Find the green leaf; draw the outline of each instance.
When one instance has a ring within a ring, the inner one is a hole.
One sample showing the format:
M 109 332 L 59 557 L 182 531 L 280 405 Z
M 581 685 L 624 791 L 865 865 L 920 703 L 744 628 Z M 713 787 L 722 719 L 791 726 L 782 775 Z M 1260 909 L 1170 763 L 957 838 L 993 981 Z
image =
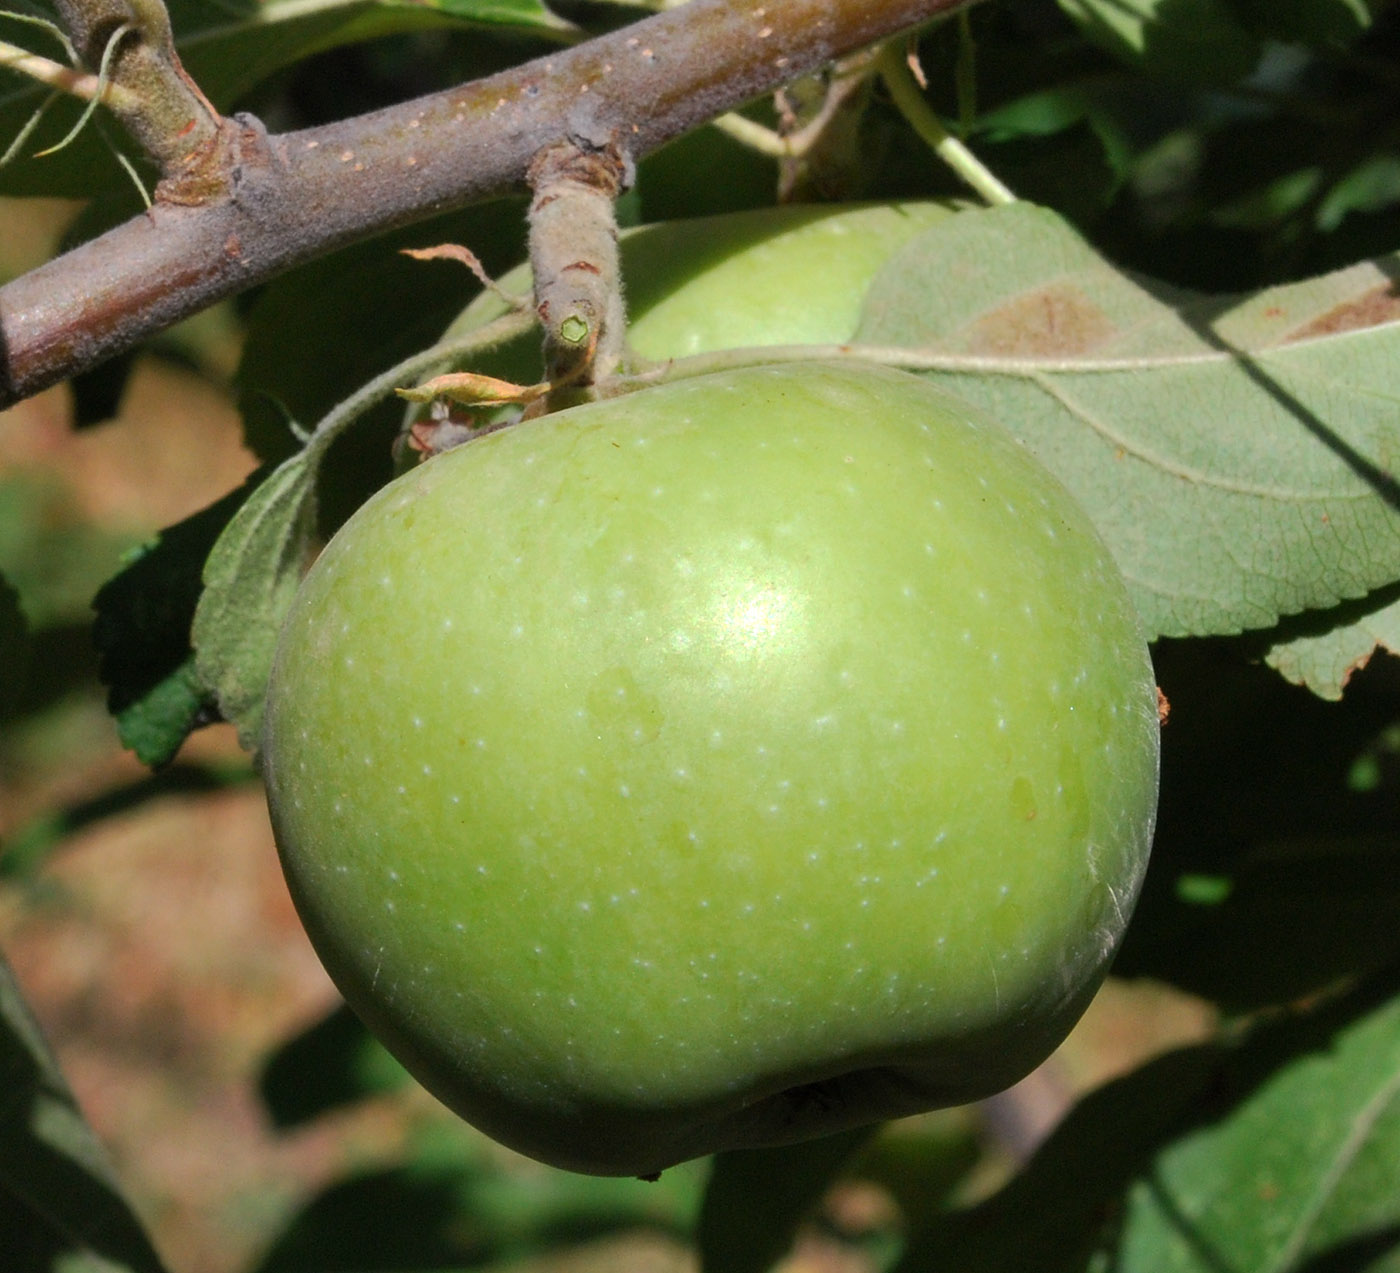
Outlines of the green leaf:
M 343 1004 L 283 1044 L 266 1061 L 259 1085 L 263 1103 L 277 1128 L 283 1130 L 303 1124 L 330 1111 L 400 1088 L 410 1081 L 406 1070 L 392 1057 L 349 1008 Z
M 1228 0 L 1059 0 L 1060 7 L 1076 22 L 1090 39 L 1121 59 L 1154 75 L 1195 83 L 1229 82 L 1250 73 L 1262 51 L 1258 39 L 1238 21 Z
M 157 768 L 168 764 L 175 756 L 186 737 L 198 727 L 214 719 L 208 696 L 198 678 L 191 655 L 140 698 L 113 712 L 122 745 L 132 751 L 142 763 Z
M 1347 43 L 1369 29 L 1373 21 L 1374 0 L 1231 0 L 1243 21 L 1256 33 L 1266 38 L 1321 46 Z
M 313 469 L 305 451 L 284 462 L 255 489 L 220 536 L 203 571 L 204 590 L 195 610 L 191 631 L 198 682 L 213 689 L 222 716 L 236 725 L 243 745 L 253 752 L 258 748 L 264 696 L 280 627 L 297 588 L 312 538 L 315 507 Z
M 0 723 L 19 710 L 26 693 L 27 675 L 33 649 L 32 639 L 19 600 L 19 595 L 4 576 L 0 574 Z
M 218 108 L 226 108 L 278 69 L 330 48 L 403 32 L 447 27 L 482 28 L 561 41 L 577 35 L 577 28 L 554 15 L 541 0 L 329 0 L 313 5 L 297 0 L 267 0 L 261 4 L 240 0 L 228 4 L 199 0 L 176 0 L 170 6 L 179 52 L 185 67 Z
M 975 1207 L 946 1212 L 911 1243 L 893 1273 L 1083 1273 L 1090 1266 L 1090 1257 L 1106 1243 L 1112 1214 L 1128 1185 L 1150 1154 L 1200 1109 L 1222 1064 L 1223 1051 L 1211 1045 L 1171 1052 L 1090 1093 L 1073 1108 L 1023 1170 L 1003 1189 Z
M 1356 599 L 1400 580 L 1400 488 L 1390 470 L 1400 459 L 1400 422 L 1392 406 L 1400 391 L 1400 316 L 1389 259 L 1239 299 L 1173 291 L 1122 274 L 1050 211 L 1018 204 L 957 217 L 912 242 L 889 262 L 870 291 L 856 341 L 888 350 L 1007 424 L 1079 497 L 1115 554 L 1152 636 L 1223 634 L 1272 626 L 1283 616 Z
M 0 1233 L 4 1233 L 5 1267 L 14 1269 L 90 1271 L 96 1273 L 160 1273 L 163 1267 L 142 1226 L 122 1196 L 107 1157 L 79 1109 L 17 987 L 8 964 L 0 958 Z
M 1266 661 L 1292 683 L 1304 685 L 1323 698 L 1340 699 L 1349 680 L 1380 649 L 1400 654 L 1400 588 L 1390 586 L 1356 603 L 1345 605 L 1317 617 L 1317 622 L 1280 625 L 1265 654 Z
M 681 1236 L 693 1216 L 704 1164 L 691 1162 L 667 1171 L 658 1182 L 533 1169 L 505 1162 L 466 1124 L 441 1121 L 423 1124 L 409 1144 L 403 1165 L 345 1175 L 308 1202 L 295 1216 L 256 1266 L 256 1273 L 344 1273 L 348 1270 L 516 1270 L 608 1270 L 692 1268 L 685 1260 L 607 1258 L 585 1263 L 593 1244 L 605 1236 L 635 1234 L 637 1230 Z
M 20 603 L 31 628 L 34 632 L 87 621 L 92 596 L 132 546 L 132 536 L 119 534 L 84 517 L 69 488 L 52 472 L 14 464 L 7 472 L 0 466 L 0 570 L 19 594 Z
M 1128 1191 L 1116 1267 L 1124 1273 L 1214 1273 L 1218 1270 L 1292 1270 L 1380 1235 L 1393 1263 L 1400 1248 L 1400 1194 L 1395 1185 L 1400 1154 L 1400 998 L 1394 996 L 1334 1033 L 1324 1031 L 1333 1014 L 1260 1032 L 1238 1054 L 1224 1076 L 1227 1087 L 1249 1081 L 1259 1069 L 1268 1067 L 1266 1079 L 1225 1118 L 1189 1129 L 1167 1146 Z M 1380 1267 L 1357 1261 L 1346 1268 Z
M 12 158 L 0 171 L 0 195 L 90 198 L 107 189 L 129 197 L 135 189 L 114 154 L 119 150 L 136 164 L 148 190 L 155 184 L 154 168 L 110 117 L 94 116 L 65 148 L 42 157 L 39 153 L 63 140 L 78 122 L 85 103 L 51 91 L 19 73 L 0 67 L 0 155 L 6 152 L 38 111 L 42 113 L 39 123 Z M 32 27 L 8 20 L 0 13 L 0 39 L 61 63 L 67 59 L 57 41 Z
M 204 562 L 218 537 L 247 495 L 247 484 L 165 531 L 137 552 L 120 571 L 98 590 L 93 602 L 96 614 L 92 635 L 99 654 L 99 676 L 109 692 L 109 708 L 116 719 L 122 742 L 149 766 L 168 764 L 192 729 L 212 716 L 213 699 L 208 686 L 198 678 L 191 653 L 190 630 L 201 589 Z
M 1400 1232 L 1400 1196 L 1394 1189 L 1395 1163 L 1400 1160 L 1400 1001 L 1387 981 L 1324 1005 L 1317 1011 L 1262 1024 L 1231 1045 L 1204 1045 L 1171 1052 L 1092 1092 L 1076 1105 L 1020 1173 L 998 1193 L 972 1208 L 950 1212 L 909 1247 L 896 1273 L 1073 1273 L 1110 1268 L 1120 1273 L 1278 1273 L 1324 1267 L 1340 1250 L 1393 1249 Z M 1382 1266 L 1355 1262 L 1330 1265 L 1356 1272 Z
M 863 1127 L 795 1145 L 733 1151 L 716 1155 L 698 1220 L 696 1238 L 701 1257 L 701 1273 L 765 1273 L 790 1250 L 799 1225 L 806 1220 L 842 1168 L 876 1131 L 875 1127 Z

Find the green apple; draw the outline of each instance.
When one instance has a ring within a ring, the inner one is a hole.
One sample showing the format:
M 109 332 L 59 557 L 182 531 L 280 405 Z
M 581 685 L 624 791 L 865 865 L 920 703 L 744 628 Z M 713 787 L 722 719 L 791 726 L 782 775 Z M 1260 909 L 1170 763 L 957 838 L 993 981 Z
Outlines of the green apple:
M 273 824 L 294 898 L 321 956 L 350 1003 L 428 1089 L 491 1136 L 547 1163 L 598 1174 L 647 1174 L 720 1148 L 779 1143 L 984 1096 L 1019 1080 L 1060 1042 L 1099 984 L 1133 907 L 1148 853 L 1156 805 L 1158 729 L 1149 655 L 1118 571 L 1077 504 L 1007 432 L 912 375 L 858 364 L 773 365 L 682 380 L 536 419 L 448 450 L 379 491 L 338 533 L 307 576 L 281 638 L 267 708 L 263 760 Z
M 629 320 L 628 339 L 631 350 L 642 358 L 661 360 L 731 348 L 797 344 L 833 344 L 849 339 L 858 325 L 865 291 L 886 261 L 912 238 L 952 216 L 960 206 L 952 202 L 912 201 L 886 204 L 792 205 L 643 226 L 623 232 L 620 248 Z M 541 375 L 540 338 L 532 333 L 493 353 L 477 369 L 528 384 Z M 498 295 L 486 291 L 470 304 L 449 329 L 449 335 L 465 334 L 504 314 L 508 308 Z M 512 295 L 528 295 L 532 285 L 528 264 L 503 275 L 501 286 Z

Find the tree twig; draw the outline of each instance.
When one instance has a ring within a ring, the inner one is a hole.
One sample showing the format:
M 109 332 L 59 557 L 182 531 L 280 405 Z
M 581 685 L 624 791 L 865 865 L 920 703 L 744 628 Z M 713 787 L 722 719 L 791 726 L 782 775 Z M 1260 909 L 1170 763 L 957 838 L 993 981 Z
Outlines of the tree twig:
M 159 167 L 165 191 L 157 196 L 180 202 L 197 202 L 224 194 L 226 160 L 221 143 L 226 131 L 224 122 L 183 68 L 176 53 L 169 16 L 161 0 L 54 0 L 54 6 L 77 54 L 90 71 L 102 65 L 111 87 L 102 100 Z
M 13 402 L 124 350 L 192 313 L 333 248 L 456 206 L 522 190 L 533 156 L 560 140 L 616 148 L 635 160 L 698 125 L 826 63 L 966 5 L 974 0 L 695 0 L 592 41 L 446 92 L 319 128 L 272 137 L 253 119 L 231 120 L 222 144 L 228 195 L 188 207 L 161 197 L 147 213 L 0 288 L 0 407 Z

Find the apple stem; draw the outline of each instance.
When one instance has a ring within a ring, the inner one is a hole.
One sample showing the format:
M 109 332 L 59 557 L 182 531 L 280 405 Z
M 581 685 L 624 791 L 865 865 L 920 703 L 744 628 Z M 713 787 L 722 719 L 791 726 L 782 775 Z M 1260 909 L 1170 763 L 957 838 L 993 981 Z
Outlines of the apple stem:
M 884 45 L 879 60 L 880 75 L 895 105 L 908 123 L 944 163 L 991 206 L 1017 202 L 1017 197 L 961 140 L 950 133 L 929 105 L 915 79 L 902 42 L 897 41 Z
M 625 314 L 621 280 L 615 200 L 631 181 L 632 167 L 629 158 L 613 143 L 598 145 L 568 141 L 541 150 L 530 167 L 529 181 L 534 193 L 529 210 L 529 255 L 534 279 L 535 309 L 542 325 L 546 378 L 573 399 L 618 367 L 625 337 Z M 548 401 L 547 407 L 566 405 L 560 401 Z

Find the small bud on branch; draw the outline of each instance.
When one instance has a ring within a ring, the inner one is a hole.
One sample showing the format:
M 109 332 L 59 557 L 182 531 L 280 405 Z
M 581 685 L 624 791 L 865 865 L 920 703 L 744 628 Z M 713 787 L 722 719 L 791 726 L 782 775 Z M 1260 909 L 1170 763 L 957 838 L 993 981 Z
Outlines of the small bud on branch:
M 537 314 L 543 329 L 546 379 L 584 388 L 612 371 L 620 359 L 625 327 L 615 209 L 615 200 L 630 177 L 629 164 L 613 145 L 598 150 L 568 142 L 543 150 L 532 163 L 528 177 L 534 193 L 529 210 L 529 245 Z

